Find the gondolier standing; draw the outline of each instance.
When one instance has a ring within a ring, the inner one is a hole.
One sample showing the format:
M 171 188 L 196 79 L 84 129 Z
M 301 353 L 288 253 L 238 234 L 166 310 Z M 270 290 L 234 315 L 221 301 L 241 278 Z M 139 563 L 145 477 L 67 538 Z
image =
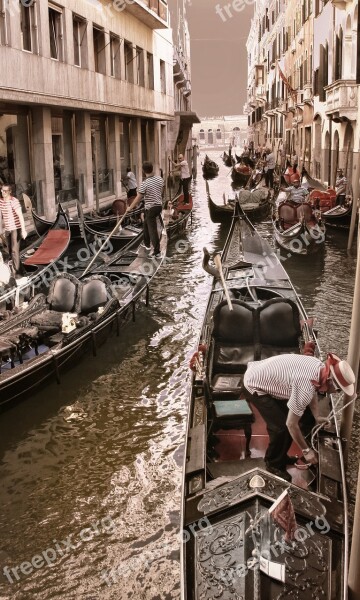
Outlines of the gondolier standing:
M 183 154 L 179 154 L 178 158 L 180 159 L 178 163 L 171 161 L 175 169 L 180 168 L 180 184 L 179 193 L 182 188 L 184 196 L 184 200 L 183 204 L 189 204 L 189 188 L 191 177 L 189 167 L 187 162 L 184 158 Z
M 265 421 L 269 437 L 269 444 L 264 458 L 268 471 L 291 482 L 291 476 L 286 470 L 286 465 L 295 463 L 295 457 L 289 457 L 287 453 L 293 441 L 298 445 L 308 463 L 314 464 L 318 462 L 317 455 L 313 449 L 308 447 L 300 427 L 304 427 L 305 435 L 309 432 L 314 423 L 324 423 L 327 419 L 319 416 L 317 392 L 326 393 L 333 393 L 339 388 L 350 396 L 354 395 L 355 376 L 349 364 L 333 354 L 329 354 L 325 363 L 313 356 L 290 354 L 284 354 L 259 361 L 249 362 L 244 378 L 244 386 L 249 394 L 248 398 L 256 407 Z
M 153 163 L 145 161 L 142 166 L 145 177 L 144 181 L 140 184 L 138 192 L 134 200 L 129 207 L 127 207 L 126 212 L 130 212 L 144 197 L 145 207 L 144 230 L 144 244 L 146 249 L 150 251 L 150 242 L 153 246 L 153 252 L 148 255 L 160 259 L 160 239 L 158 231 L 158 218 L 162 211 L 162 201 L 164 186 L 164 181 L 162 177 L 153 174 Z
M 20 260 L 20 240 L 26 238 L 27 236 L 24 219 L 22 212 L 20 203 L 18 199 L 12 196 L 12 191 L 11 186 L 7 184 L 3 184 L 1 191 L 0 206 L 0 231 L 6 230 L 5 231 L 6 242 L 15 274 L 22 275 L 22 268 Z
M 347 183 L 347 179 L 344 175 L 342 169 L 338 169 L 337 173 L 336 184 L 335 182 L 336 198 L 336 204 L 342 206 L 345 204 L 346 193 Z
M 128 189 L 127 190 L 127 198 L 131 198 L 136 197 L 137 193 L 137 181 L 135 175 L 132 171 L 130 167 L 127 167 L 127 173 L 125 177 L 126 180 L 125 183 Z
M 268 148 L 266 151 L 265 167 L 266 167 L 265 181 L 266 185 L 269 189 L 273 189 L 274 183 L 274 179 L 275 161 L 275 156 L 272 150 Z

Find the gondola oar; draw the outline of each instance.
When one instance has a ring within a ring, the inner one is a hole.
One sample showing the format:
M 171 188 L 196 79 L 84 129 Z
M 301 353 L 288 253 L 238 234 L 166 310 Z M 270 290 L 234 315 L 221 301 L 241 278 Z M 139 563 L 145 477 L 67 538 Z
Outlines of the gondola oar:
M 214 262 L 219 272 L 220 278 L 222 282 L 223 288 L 228 305 L 230 311 L 231 311 L 233 310 L 233 306 L 230 297 L 226 284 L 222 268 L 221 259 L 220 255 L 218 254 L 217 253 L 214 257 Z
M 120 226 L 122 222 L 129 212 L 127 210 L 122 216 L 113 229 L 107 237 L 95 255 L 88 265 L 83 273 L 84 277 L 96 259 L 99 255 L 110 239 L 116 232 Z

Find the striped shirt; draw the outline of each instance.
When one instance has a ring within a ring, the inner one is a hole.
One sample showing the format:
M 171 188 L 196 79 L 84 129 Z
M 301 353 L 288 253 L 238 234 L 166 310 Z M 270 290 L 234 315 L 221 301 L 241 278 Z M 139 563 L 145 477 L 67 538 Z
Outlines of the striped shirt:
M 296 203 L 301 203 L 306 200 L 306 199 L 308 195 L 308 191 L 305 189 L 301 187 L 296 188 L 295 186 L 291 186 L 285 190 L 288 194 L 288 199 Z
M 288 400 L 287 406 L 294 413 L 300 417 L 310 403 L 316 391 L 315 387 L 310 380 L 319 381 L 320 370 L 324 365 L 317 357 L 292 354 L 283 354 L 266 359 L 261 361 L 249 362 L 247 370 L 244 377 L 244 384 L 246 389 L 253 394 L 256 392 L 259 396 L 268 394 L 278 399 Z
M 19 208 L 21 212 L 21 207 L 20 203 L 18 199 L 14 197 L 10 197 L 9 199 L 0 198 L 0 210 L 6 232 L 10 232 L 21 228 L 21 225 L 19 217 L 15 211 Z
M 142 182 L 139 188 L 138 192 L 144 196 L 145 205 L 145 209 L 147 210 L 155 206 L 162 206 L 162 195 L 164 184 L 164 180 L 159 176 L 149 176 Z

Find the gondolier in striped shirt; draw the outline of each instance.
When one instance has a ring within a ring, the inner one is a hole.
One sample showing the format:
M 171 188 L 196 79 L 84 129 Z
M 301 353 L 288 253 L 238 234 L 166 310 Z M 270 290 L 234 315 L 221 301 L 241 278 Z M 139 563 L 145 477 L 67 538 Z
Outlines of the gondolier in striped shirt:
M 350 365 L 333 354 L 329 354 L 325 363 L 313 356 L 290 354 L 283 354 L 259 361 L 249 363 L 244 378 L 244 385 L 248 393 L 247 397 L 255 406 L 266 423 L 269 437 L 269 443 L 265 456 L 266 467 L 269 471 L 291 482 L 291 477 L 285 466 L 296 462 L 296 457 L 289 457 L 288 452 L 293 441 L 298 445 L 308 463 L 315 464 L 319 461 L 313 449 L 308 447 L 301 429 L 307 434 L 315 422 L 320 423 L 326 422 L 325 418 L 319 416 L 319 410 L 317 393 L 333 393 L 340 387 L 348 396 L 353 396 L 355 377 Z
M 9 254 L 12 262 L 12 266 L 15 274 L 22 275 L 22 266 L 20 260 L 20 240 L 26 238 L 27 236 L 24 219 L 20 203 L 18 199 L 12 196 L 12 190 L 10 184 L 3 184 L 1 189 L 0 208 L 0 231 L 5 231 L 6 242 Z
M 139 187 L 138 193 L 126 212 L 130 212 L 143 198 L 145 205 L 144 232 L 144 244 L 146 249 L 150 251 L 150 242 L 153 247 L 153 252 L 148 255 L 160 259 L 160 239 L 158 229 L 158 218 L 162 211 L 162 204 L 164 185 L 164 181 L 162 177 L 153 174 L 153 163 L 145 161 L 142 166 L 143 171 L 145 178 Z

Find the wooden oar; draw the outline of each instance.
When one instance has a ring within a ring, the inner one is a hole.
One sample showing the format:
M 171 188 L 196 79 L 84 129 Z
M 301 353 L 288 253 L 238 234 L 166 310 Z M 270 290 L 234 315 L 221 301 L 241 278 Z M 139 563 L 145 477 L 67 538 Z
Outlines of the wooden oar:
M 214 262 L 219 272 L 220 277 L 223 287 L 225 295 L 228 305 L 230 311 L 234 310 L 233 309 L 233 306 L 230 297 L 225 280 L 222 267 L 221 258 L 219 254 L 214 255 Z
M 120 226 L 122 222 L 127 215 L 129 213 L 125 212 L 119 221 L 118 221 L 113 229 L 107 237 L 103 243 L 100 248 L 94 256 L 87 267 L 86 268 L 82 276 L 85 276 L 96 259 L 108 242 Z

